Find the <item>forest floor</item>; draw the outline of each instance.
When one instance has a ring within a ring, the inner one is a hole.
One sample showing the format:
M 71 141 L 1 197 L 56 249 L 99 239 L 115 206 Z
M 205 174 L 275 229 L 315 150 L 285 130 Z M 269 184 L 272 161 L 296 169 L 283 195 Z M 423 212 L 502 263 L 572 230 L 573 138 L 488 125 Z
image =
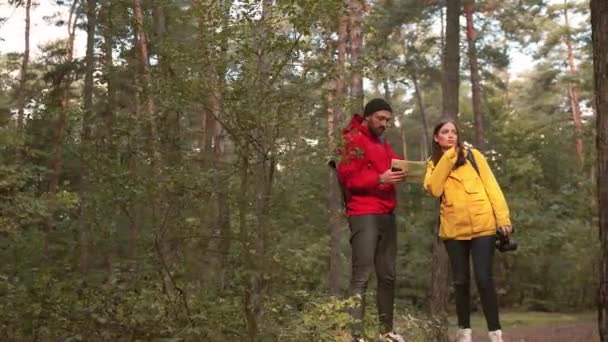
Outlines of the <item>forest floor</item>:
M 595 313 L 572 314 L 529 312 L 520 313 L 516 312 L 507 312 L 501 315 L 501 321 L 503 328 L 503 336 L 504 342 L 595 342 L 599 341 L 597 329 L 597 322 Z M 484 342 L 489 340 L 485 326 L 485 322 L 482 316 L 473 315 L 472 319 L 473 333 L 473 340 L 476 342 Z
M 574 313 L 519 312 L 509 312 L 501 312 L 501 321 L 504 342 L 599 342 L 596 312 Z M 471 321 L 474 342 L 489 342 L 485 320 L 481 314 L 472 314 Z M 396 317 L 396 330 L 404 336 L 406 341 L 421 341 L 420 336 L 415 332 L 420 329 L 415 329 L 408 334 L 405 321 L 406 316 Z M 449 320 L 450 327 L 449 331 L 450 341 L 454 342 L 457 322 L 453 315 Z M 348 332 L 340 331 L 337 341 L 348 342 L 352 341 Z

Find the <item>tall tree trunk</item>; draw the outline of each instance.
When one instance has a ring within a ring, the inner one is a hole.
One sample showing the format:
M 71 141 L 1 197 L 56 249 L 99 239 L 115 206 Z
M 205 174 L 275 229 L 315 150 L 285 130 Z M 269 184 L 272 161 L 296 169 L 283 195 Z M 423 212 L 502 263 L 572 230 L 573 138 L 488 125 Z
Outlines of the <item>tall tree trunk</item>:
M 261 20 L 263 24 L 262 25 L 260 35 L 261 41 L 265 42 L 268 36 L 269 32 L 267 26 L 272 17 L 272 6 L 273 0 L 262 0 L 262 16 Z M 262 84 L 268 79 L 271 74 L 271 65 L 270 60 L 268 55 L 264 50 L 259 56 L 259 70 L 261 77 Z
M 252 314 L 248 318 L 248 326 L 250 330 L 250 341 L 255 342 L 260 341 L 260 326 L 262 325 L 263 309 L 264 302 L 263 301 L 267 286 L 267 282 L 263 274 L 268 271 L 267 258 L 268 235 L 269 225 L 268 227 L 272 190 L 274 179 L 274 171 L 276 168 L 276 163 L 273 156 L 262 157 L 260 164 L 257 168 L 257 174 L 255 182 L 256 193 L 255 198 L 255 217 L 256 235 L 254 245 L 256 265 L 255 267 L 256 271 L 250 278 L 249 286 L 245 294 L 248 310 Z
M 217 225 L 220 229 L 219 244 L 218 250 L 223 252 L 219 259 L 219 279 L 220 287 L 224 288 L 226 285 L 225 281 L 227 274 L 228 257 L 232 244 L 231 214 L 229 200 L 228 196 L 229 188 L 225 181 L 222 180 L 218 171 L 215 180 L 219 190 L 217 197 L 218 208 L 217 219 Z M 218 121 L 218 128 L 214 140 L 214 156 L 215 168 L 219 170 L 222 169 L 222 161 L 224 154 L 225 136 L 225 132 Z M 220 92 L 218 89 L 216 97 L 218 100 L 218 116 L 221 115 L 221 107 Z
M 66 115 L 69 110 L 70 92 L 72 80 L 72 68 L 65 68 L 56 79 L 56 84 L 60 98 L 59 109 L 54 108 L 55 114 L 52 131 L 52 136 L 53 154 L 51 162 L 51 171 L 49 183 L 49 193 L 53 195 L 57 194 L 62 170 L 63 144 L 65 128 L 67 119 Z M 76 12 L 79 5 L 77 0 L 75 0 L 71 7 L 67 24 L 68 35 L 64 65 L 68 65 L 72 64 L 76 25 L 78 20 Z M 47 232 L 52 230 L 55 225 L 54 219 L 55 203 L 56 203 L 54 198 L 50 206 L 50 214 L 46 221 L 46 227 Z M 44 248 L 47 252 L 49 244 L 47 235 Z
M 63 75 L 63 81 L 61 85 L 62 90 L 60 104 L 60 109 L 56 115 L 53 131 L 53 141 L 54 151 L 51 166 L 51 175 L 49 185 L 49 192 L 55 194 L 58 190 L 59 183 L 62 170 L 63 141 L 66 122 L 66 114 L 68 111 L 70 97 L 71 79 L 70 70 Z M 72 4 L 67 24 L 68 30 L 67 48 L 66 49 L 65 64 L 70 64 L 73 58 L 74 42 L 77 19 L 76 10 L 79 2 L 75 0 Z
M 407 135 L 405 121 L 405 114 L 402 114 L 401 121 L 402 119 L 402 123 L 400 126 L 400 136 L 402 144 L 402 150 L 403 158 L 407 160 L 408 159 L 407 154 L 408 156 L 407 141 L 406 139 Z
M 391 102 L 391 94 L 390 87 L 389 83 L 388 78 L 384 77 L 382 80 L 384 93 L 384 98 L 385 96 L 386 101 Z
M 349 35 L 350 39 L 350 63 L 351 67 L 350 74 L 351 75 L 350 86 L 351 93 L 350 108 L 351 113 L 360 112 L 362 111 L 364 103 L 362 72 L 362 66 L 360 61 L 362 46 L 362 35 L 363 5 L 362 0 L 350 0 L 348 8 L 349 10 L 349 17 L 350 31 Z
M 204 104 L 203 117 L 204 121 L 203 130 L 204 147 L 201 151 L 202 166 L 204 170 L 212 170 L 219 171 L 223 148 L 224 147 L 219 145 L 222 134 L 222 127 L 217 119 L 220 111 L 219 104 L 219 100 L 215 86 L 215 79 L 208 72 L 207 82 L 211 83 L 212 92 L 207 98 Z M 203 215 L 216 218 L 215 226 L 221 229 L 220 222 L 224 219 L 219 217 L 222 210 L 220 196 L 224 195 L 227 190 L 219 186 L 221 183 L 218 172 L 215 172 L 214 178 L 217 184 L 213 198 L 218 200 L 214 203 L 209 203 Z M 209 239 L 203 248 L 206 251 L 217 249 L 216 245 L 221 231 L 214 229 L 213 234 L 217 239 Z M 213 263 L 219 260 L 216 256 L 211 256 L 206 252 L 203 254 L 202 261 L 212 267 Z M 213 270 L 213 272 L 222 272 L 219 270 Z M 195 257 L 200 258 L 200 254 Z
M 342 292 L 341 279 L 343 267 L 341 248 L 342 232 L 341 230 L 342 226 L 342 198 L 335 169 L 330 168 L 328 175 L 328 212 L 329 220 L 328 229 L 330 238 L 329 247 L 329 267 L 328 282 L 330 293 L 335 296 L 339 297 Z M 330 156 L 334 154 L 337 147 L 336 138 L 338 130 L 336 125 L 335 104 L 335 82 L 332 81 L 334 89 L 327 90 L 328 147 Z
M 167 32 L 167 28 L 166 19 L 165 9 L 161 1 L 155 1 L 154 6 L 153 12 L 154 26 L 155 35 L 160 38 Z
M 253 269 L 254 254 L 247 242 L 250 234 L 248 221 L 249 211 L 249 185 L 250 181 L 249 177 L 250 169 L 249 144 L 245 142 L 236 150 L 240 160 L 240 186 L 238 203 L 239 221 L 239 239 L 242 245 L 242 261 L 244 265 L 247 265 L 247 269 Z M 249 341 L 254 342 L 258 341 L 258 323 L 257 319 L 258 313 L 255 309 L 254 303 L 258 301 L 259 297 L 255 283 L 251 283 L 249 280 L 245 280 L 243 298 L 243 305 L 247 329 L 247 337 Z
M 442 97 L 443 115 L 453 119 L 457 119 L 458 110 L 459 88 L 459 65 L 460 61 L 459 52 L 459 34 L 460 0 L 452 0 L 447 2 L 446 28 L 446 46 L 443 58 L 443 70 Z M 438 218 L 434 232 L 435 236 L 433 240 L 432 253 L 431 292 L 430 308 L 431 314 L 439 319 L 442 323 L 435 340 L 448 342 L 447 326 L 448 280 L 448 257 L 442 242 L 437 233 L 439 222 Z
M 445 41 L 446 37 L 445 36 L 445 16 L 444 9 L 446 6 L 445 1 L 447 0 L 439 0 L 440 16 L 440 48 L 442 52 L 442 59 L 445 54 L 445 47 L 446 49 Z
M 428 120 L 424 103 L 423 98 L 423 94 L 419 84 L 418 72 L 415 61 L 409 61 L 408 64 L 409 75 L 413 83 L 416 100 L 420 112 L 421 118 L 422 128 L 422 136 L 421 138 L 424 143 L 421 146 L 420 152 L 421 160 L 425 160 L 428 155 L 428 151 L 430 147 L 431 141 L 429 135 L 429 129 Z M 408 47 L 406 42 L 401 47 L 404 55 L 408 56 Z M 407 84 L 404 80 L 402 83 Z M 442 20 L 442 28 L 443 26 L 443 18 Z M 443 38 L 441 43 L 443 46 Z M 443 8 L 440 12 L 443 13 Z M 442 38 L 443 36 L 443 31 L 442 33 Z
M 433 229 L 432 260 L 430 296 L 430 309 L 431 315 L 438 319 L 441 323 L 436 332 L 435 341 L 448 342 L 447 319 L 447 308 L 449 296 L 448 280 L 448 256 L 442 241 L 438 235 L 439 218 L 437 216 L 435 229 Z
M 104 0 L 102 5 L 104 17 L 103 18 L 104 22 L 103 29 L 103 46 L 104 68 L 104 72 L 107 82 L 107 94 L 106 105 L 102 113 L 103 120 L 105 125 L 103 132 L 104 141 L 104 145 L 111 144 L 112 140 L 111 138 L 113 129 L 114 111 L 116 104 L 116 89 L 115 74 L 113 62 L 113 28 L 112 17 L 113 13 L 112 8 L 112 0 Z
M 25 45 L 21 67 L 20 73 L 19 86 L 17 95 L 18 123 L 18 127 L 20 130 L 23 129 L 24 123 L 24 115 L 27 92 L 26 88 L 27 82 L 27 76 L 29 63 L 30 51 L 30 24 L 31 0 L 26 0 L 25 7 L 25 26 L 24 39 Z
M 214 61 L 209 46 L 201 46 L 201 50 L 206 51 L 203 64 L 200 72 L 205 76 L 207 88 L 207 93 L 209 94 L 203 102 L 202 114 L 201 121 L 202 125 L 201 130 L 201 156 L 203 161 L 203 165 L 210 166 L 213 164 L 214 149 L 213 144 L 214 140 L 219 128 L 219 124 L 216 119 L 218 114 L 218 107 L 217 86 L 219 78 L 216 72 Z M 202 17 L 198 25 L 201 29 L 208 26 Z M 206 43 L 208 44 L 204 39 L 200 39 Z
M 143 12 L 141 4 L 141 0 L 134 0 L 132 1 L 135 18 L 135 35 L 137 39 L 137 48 L 139 60 L 143 92 L 144 111 L 145 115 L 144 120 L 149 131 L 151 154 L 154 169 L 158 169 L 158 133 L 156 123 L 154 101 L 151 92 L 151 74 L 149 62 L 148 43 L 144 27 L 144 21 Z
M 225 82 L 226 67 L 225 62 L 227 38 L 224 36 L 218 44 L 223 49 L 218 54 L 206 52 L 201 72 L 205 75 L 208 96 L 205 103 L 203 113 L 202 141 L 201 158 L 206 166 L 215 169 L 214 177 L 217 187 L 214 193 L 217 200 L 214 213 L 217 237 L 215 247 L 212 241 L 206 246 L 206 250 L 216 249 L 222 251 L 221 255 L 211 259 L 217 262 L 218 283 L 221 289 L 225 286 L 225 280 L 228 275 L 228 270 L 226 266 L 228 262 L 229 251 L 232 245 L 232 239 L 231 212 L 229 206 L 229 187 L 221 177 L 224 166 L 222 162 L 224 151 L 226 132 L 221 123 Z M 208 23 L 201 18 L 199 24 L 201 47 L 202 51 L 211 51 L 208 40 L 205 36 L 206 32 L 218 29 L 218 26 L 210 28 Z M 221 29 L 227 28 L 229 24 L 229 16 L 230 2 L 223 1 L 221 5 Z M 205 10 L 206 4 L 197 1 L 197 9 Z
M 345 68 L 347 49 L 348 29 L 349 17 L 344 14 L 339 17 L 338 32 L 337 60 L 336 77 L 336 94 L 334 114 L 336 119 L 335 121 L 338 126 L 342 126 L 344 119 L 346 100 L 346 95 Z M 343 1 L 343 5 L 346 6 L 346 5 Z
M 264 299 L 267 283 L 262 273 L 267 272 L 267 261 L 268 231 L 270 227 L 268 226 L 271 201 L 271 195 L 276 165 L 273 153 L 274 140 L 267 144 L 259 144 L 255 154 L 256 160 L 254 185 L 255 193 L 254 197 L 255 209 L 255 236 L 253 246 L 254 270 L 249 277 L 244 292 L 244 303 L 248 333 L 249 342 L 260 342 L 261 335 L 260 328 L 262 324 Z M 273 0 L 262 0 L 262 14 L 260 20 L 260 29 L 259 33 L 262 50 L 259 57 L 258 64 L 259 80 L 258 91 L 262 94 L 268 91 L 268 81 L 271 75 L 272 67 L 270 57 L 264 47 L 270 38 L 272 32 Z M 256 130 L 257 136 L 262 136 L 268 132 L 262 129 Z
M 511 76 L 508 70 L 505 74 L 504 83 L 504 99 L 505 103 L 508 107 L 512 106 L 510 90 L 511 88 Z
M 582 119 L 579 100 L 578 89 L 575 83 L 569 80 L 568 85 L 568 93 L 575 130 L 576 144 L 576 152 L 580 163 L 582 164 L 584 160 L 583 133 L 582 126 Z M 574 60 L 574 55 L 572 39 L 570 33 L 568 10 L 568 0 L 564 0 L 564 7 L 563 12 L 564 16 L 565 26 L 567 33 L 564 39 L 564 43 L 567 49 L 567 59 L 569 74 L 573 79 L 577 74 L 576 66 Z
M 344 219 L 343 221 L 342 205 L 343 201 L 342 194 L 340 190 L 335 169 L 330 168 L 328 175 L 328 200 L 329 218 L 328 229 L 330 237 L 330 243 L 329 268 L 328 281 L 330 293 L 336 296 L 340 296 L 343 291 L 341 280 L 343 269 L 342 246 Z M 338 26 L 337 62 L 335 79 L 330 82 L 327 105 L 328 105 L 327 117 L 328 121 L 328 137 L 329 155 L 334 155 L 337 148 L 337 139 L 343 118 L 343 109 L 345 98 L 345 66 L 348 19 L 347 15 L 340 15 Z M 331 58 L 334 49 L 331 47 L 328 54 Z
M 597 184 L 599 219 L 599 235 L 601 247 L 600 287 L 598 293 L 598 322 L 600 342 L 608 342 L 608 55 L 606 51 L 608 44 L 608 3 L 604 0 L 590 0 L 593 50 L 594 87 L 595 93 L 595 108 L 597 115 L 596 126 L 597 134 L 596 141 L 598 157 L 597 174 Z
M 213 96 L 209 96 L 207 105 L 205 105 L 206 108 L 202 111 L 203 115 L 203 144 L 202 153 L 203 160 L 206 165 L 210 165 L 209 162 L 213 160 L 213 141 L 216 134 L 217 128 L 217 121 L 215 117 L 217 113 L 217 102 L 215 96 L 211 95 Z
M 412 71 L 411 76 L 414 87 L 415 93 L 416 98 L 419 109 L 421 115 L 421 119 L 423 128 L 423 137 L 424 141 L 423 148 L 423 155 L 427 157 L 430 144 L 428 121 L 424 104 L 422 91 L 419 86 L 418 78 L 416 69 L 414 68 Z
M 82 160 L 87 160 L 87 156 L 91 153 L 90 149 L 91 131 L 91 120 L 93 116 L 93 76 L 95 60 L 94 57 L 96 22 L 96 0 L 87 0 L 86 6 L 87 26 L 87 43 L 85 61 L 84 100 L 84 107 L 82 124 L 81 143 L 81 154 Z M 85 163 L 81 163 L 80 167 L 81 180 L 79 188 L 80 198 L 80 232 L 80 249 L 81 247 L 80 262 L 81 267 L 84 271 L 88 266 L 88 246 L 89 212 L 88 207 L 90 204 L 88 200 L 89 190 L 89 166 Z
M 130 159 L 132 170 L 140 177 L 150 177 L 155 178 L 160 175 L 161 163 L 155 106 L 152 94 L 152 79 L 149 61 L 148 39 L 144 25 L 144 14 L 142 6 L 142 0 L 132 0 L 132 8 L 135 21 L 133 31 L 134 47 L 136 51 L 138 71 L 136 79 L 141 89 L 135 92 L 134 105 L 134 116 L 137 120 L 137 124 L 148 138 L 145 148 L 150 161 L 151 169 L 146 168 L 134 158 Z M 142 221 L 147 217 L 153 221 L 160 222 L 160 195 L 152 193 L 151 203 L 143 203 L 136 201 L 129 203 L 127 210 L 131 210 L 131 219 L 132 223 L 128 239 L 132 247 L 129 249 L 130 257 L 135 257 L 138 253 L 138 249 L 141 233 Z M 161 241 L 157 239 L 155 243 L 156 256 L 159 260 L 162 267 L 158 269 L 159 274 L 163 283 L 173 285 L 171 272 L 166 267 L 165 255 Z M 173 286 L 166 286 L 166 295 L 170 297 L 176 294 L 174 290 L 180 291 Z M 157 237 L 162 237 L 162 226 L 156 225 Z
M 330 238 L 329 245 L 329 265 L 328 282 L 330 293 L 335 296 L 340 296 L 342 289 L 341 283 L 342 267 L 341 238 L 341 219 L 342 199 L 335 169 L 330 168 L 328 175 L 328 195 L 327 199 L 329 220 L 328 225 L 328 230 Z M 328 151 L 329 155 L 333 155 L 337 147 L 336 140 L 338 129 L 335 110 L 336 94 L 336 80 L 331 80 L 327 93 L 327 97 Z M 334 48 L 329 48 L 331 52 Z
M 215 170 L 213 177 L 216 187 L 212 197 L 215 201 L 207 205 L 204 211 L 200 213 L 202 219 L 215 221 L 209 223 L 215 228 L 210 232 L 211 237 L 206 241 L 201 242 L 202 253 L 196 253 L 192 256 L 195 262 L 200 262 L 204 272 L 217 274 L 216 280 L 220 287 L 224 287 L 224 276 L 226 272 L 222 265 L 227 262 L 227 249 L 231 246 L 230 232 L 229 211 L 227 199 L 227 187 L 221 179 L 221 161 L 223 153 L 223 136 L 222 127 L 219 121 L 221 92 L 218 85 L 224 76 L 216 72 L 219 61 L 211 45 L 212 38 L 208 37 L 216 27 L 211 27 L 208 17 L 200 16 L 198 20 L 198 36 L 201 59 L 199 71 L 206 96 L 202 98 L 199 104 L 200 110 L 200 133 L 198 137 L 201 164 L 202 170 Z M 193 1 L 194 10 L 203 13 L 209 11 L 205 1 Z M 219 255 L 210 251 L 223 251 Z M 223 46 L 222 41 L 218 46 Z
M 446 27 L 446 43 L 443 58 L 442 105 L 443 111 L 442 115 L 450 118 L 457 119 L 459 94 L 459 66 L 460 62 L 459 47 L 459 34 L 460 26 L 459 21 L 461 5 L 460 0 L 451 0 L 447 2 Z
M 112 51 L 113 53 L 112 0 L 100 0 L 101 10 L 97 21 L 101 27 L 101 32 L 103 39 L 102 52 L 102 73 L 106 82 L 106 91 L 105 106 L 98 112 L 103 124 L 98 130 L 96 136 L 109 160 L 115 160 L 116 154 L 114 142 L 112 138 L 113 130 L 114 112 L 116 105 L 116 91 Z M 118 247 L 115 239 L 115 234 L 109 233 L 109 242 L 108 251 L 104 254 L 107 271 L 107 276 L 106 281 L 110 284 L 113 280 L 115 272 L 114 266 L 117 255 Z M 120 208 L 114 203 L 114 207 L 118 213 Z
M 82 138 L 88 141 L 91 135 L 91 122 L 93 107 L 93 75 L 95 62 L 94 57 L 96 22 L 96 0 L 87 0 L 86 6 L 87 26 L 87 40 L 85 60 L 84 97 L 84 116 L 83 123 Z
M 482 149 L 485 147 L 484 132 L 484 115 L 481 106 L 481 82 L 476 47 L 476 33 L 474 27 L 474 21 L 473 16 L 475 4 L 475 0 L 469 0 L 464 3 L 464 11 L 467 22 L 467 32 L 468 54 L 472 92 L 472 102 L 474 115 L 475 137 L 475 145 Z
M 168 164 L 181 164 L 182 155 L 180 147 L 182 139 L 180 129 L 180 116 L 181 109 L 177 106 L 165 107 L 157 109 L 160 118 L 158 126 L 163 128 L 159 133 L 162 144 L 162 152 Z M 153 14 L 153 21 L 154 33 L 153 37 L 156 47 L 155 51 L 158 57 L 158 67 L 160 71 L 160 78 L 165 82 L 171 82 L 177 78 L 175 74 L 170 53 L 165 46 L 168 39 L 167 33 L 168 31 L 168 20 L 170 13 L 163 1 L 154 1 Z
M 218 196 L 218 205 L 219 209 L 218 216 L 218 225 L 220 228 L 220 240 L 219 249 L 225 253 L 220 256 L 220 287 L 225 289 L 226 285 L 225 279 L 229 278 L 228 258 L 232 247 L 233 239 L 231 212 L 229 202 L 229 187 L 226 181 L 222 181 L 217 173 L 216 183 L 223 184 L 217 187 L 220 189 Z M 223 116 L 224 100 L 224 95 L 226 87 L 226 78 L 227 66 L 225 62 L 228 43 L 226 34 L 220 44 L 223 48 L 221 51 L 219 70 L 216 77 L 217 83 L 215 90 L 215 96 L 218 101 L 218 117 L 220 121 Z M 225 152 L 225 142 L 227 133 L 223 126 L 218 121 L 218 129 L 215 140 L 215 156 L 216 168 L 223 169 L 223 160 Z M 230 11 L 232 0 L 222 2 L 223 7 L 222 16 L 222 26 L 227 29 L 230 24 Z

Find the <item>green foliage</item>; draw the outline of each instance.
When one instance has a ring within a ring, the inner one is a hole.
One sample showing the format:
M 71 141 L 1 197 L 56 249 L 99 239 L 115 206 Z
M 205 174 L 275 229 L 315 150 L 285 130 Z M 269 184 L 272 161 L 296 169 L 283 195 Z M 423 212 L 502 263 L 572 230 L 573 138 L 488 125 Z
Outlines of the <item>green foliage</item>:
M 278 338 L 282 339 L 284 338 L 290 341 L 305 341 L 309 340 L 320 341 L 339 341 L 338 336 L 347 334 L 348 326 L 351 322 L 351 318 L 346 309 L 357 304 L 354 299 L 339 300 L 335 298 L 315 298 L 304 292 L 299 294 L 305 303 L 303 308 L 301 314 L 297 314 L 298 320 L 290 324 L 294 324 L 291 329 L 286 329 L 278 334 Z
M 327 198 L 329 146 L 327 84 L 337 73 L 335 49 L 339 16 L 347 14 L 343 1 L 294 0 L 274 2 L 270 17 L 261 22 L 260 1 L 158 1 L 145 4 L 145 27 L 149 43 L 153 112 L 146 111 L 138 53 L 133 44 L 133 13 L 130 2 L 99 2 L 96 41 L 94 108 L 88 123 L 81 98 L 84 60 L 65 61 L 65 42 L 53 42 L 43 48 L 43 55 L 32 59 L 26 85 L 26 125 L 18 130 L 14 116 L 20 55 L 0 57 L 0 257 L 0 339 L 55 341 L 162 340 L 205 341 L 345 341 L 349 338 L 347 309 L 355 300 L 330 297 L 327 290 L 329 244 Z M 516 253 L 497 255 L 496 272 L 501 306 L 553 311 L 592 308 L 597 255 L 592 140 L 593 116 L 585 117 L 585 162 L 580 165 L 574 151 L 574 136 L 565 86 L 571 81 L 581 87 L 581 102 L 589 107 L 592 88 L 587 29 L 573 30 L 581 68 L 576 75 L 565 75 L 560 50 L 552 50 L 564 33 L 541 16 L 549 10 L 542 1 L 479 1 L 476 19 L 488 148 L 485 152 L 507 197 L 520 248 Z M 416 1 L 376 1 L 365 18 L 362 69 L 366 77 L 366 97 L 389 96 L 404 132 L 392 128 L 386 136 L 399 154 L 406 142 L 409 159 L 426 160 L 421 112 L 423 106 L 430 127 L 441 117 L 441 38 L 436 30 L 441 8 Z M 396 327 L 410 341 L 431 341 L 443 327 L 423 314 L 428 305 L 432 245 L 438 202 L 426 194 L 419 184 L 400 185 L 397 218 L 399 232 Z M 514 80 L 505 76 L 509 47 L 538 42 L 552 52 L 541 58 L 533 71 Z M 468 83 L 462 82 L 460 120 L 465 140 L 471 141 L 474 125 Z M 349 275 L 348 227 L 342 220 L 341 277 L 344 293 Z M 377 334 L 372 281 L 365 320 L 366 334 L 373 338 Z M 57 147 L 61 147 L 58 191 L 49 191 Z M 63 135 L 57 136 L 60 113 L 66 118 Z M 414 92 L 414 78 L 419 86 L 422 108 Z M 84 124 L 91 128 L 91 137 L 83 135 Z

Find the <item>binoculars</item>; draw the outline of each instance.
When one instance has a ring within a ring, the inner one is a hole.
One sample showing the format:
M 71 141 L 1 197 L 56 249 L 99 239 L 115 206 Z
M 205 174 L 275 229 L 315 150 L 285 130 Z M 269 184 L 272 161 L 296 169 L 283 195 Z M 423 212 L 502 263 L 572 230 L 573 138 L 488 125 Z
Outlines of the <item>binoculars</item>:
M 497 249 L 501 252 L 515 251 L 516 250 L 518 246 L 516 241 L 512 240 L 511 240 L 509 236 L 504 234 L 501 230 L 497 230 L 496 249 Z

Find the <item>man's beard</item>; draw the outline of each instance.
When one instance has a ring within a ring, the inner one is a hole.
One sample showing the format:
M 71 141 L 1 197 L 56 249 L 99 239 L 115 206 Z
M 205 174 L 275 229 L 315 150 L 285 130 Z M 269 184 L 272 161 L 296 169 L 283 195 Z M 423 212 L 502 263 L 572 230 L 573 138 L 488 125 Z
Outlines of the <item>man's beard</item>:
M 372 134 L 379 138 L 382 136 L 385 130 L 384 128 L 372 128 L 371 130 Z

